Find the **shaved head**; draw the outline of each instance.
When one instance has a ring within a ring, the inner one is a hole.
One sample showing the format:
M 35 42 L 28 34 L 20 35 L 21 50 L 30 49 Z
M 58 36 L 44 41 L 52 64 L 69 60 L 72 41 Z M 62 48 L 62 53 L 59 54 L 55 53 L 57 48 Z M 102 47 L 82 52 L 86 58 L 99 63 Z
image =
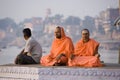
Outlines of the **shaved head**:
M 90 41 L 89 40 L 89 30 L 88 29 L 84 29 L 80 32 L 82 33 L 82 38 L 84 42 Z

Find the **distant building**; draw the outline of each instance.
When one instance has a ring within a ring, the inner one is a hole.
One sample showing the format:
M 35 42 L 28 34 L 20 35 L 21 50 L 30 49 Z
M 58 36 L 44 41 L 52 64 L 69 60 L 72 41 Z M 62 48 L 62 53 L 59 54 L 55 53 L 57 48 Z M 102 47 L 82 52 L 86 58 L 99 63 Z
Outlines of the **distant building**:
M 106 50 L 118 50 L 118 49 L 120 45 L 119 46 L 120 41 L 119 43 L 120 38 L 119 34 L 120 36 L 120 31 L 117 30 L 117 27 L 113 26 L 115 25 L 115 21 L 116 19 L 119 15 L 119 8 L 107 8 L 107 9 L 101 12 L 100 13 L 99 17 L 96 17 L 95 20 L 95 25 L 97 30 L 99 31 L 100 28 L 104 28 L 103 29 L 105 33 L 105 34 L 100 37 L 101 36 L 98 37 L 101 43 L 100 48 L 104 48 Z
M 49 34 L 54 33 L 54 31 L 57 26 L 58 25 L 50 24 L 46 24 L 45 26 L 44 33 L 48 33 Z
M 96 31 L 102 34 L 103 34 L 103 30 L 101 29 L 103 29 L 102 25 L 102 21 L 100 17 L 96 17 L 95 19 L 95 23 Z
M 114 26 L 115 26 L 117 30 L 120 30 L 120 16 L 118 16 L 114 22 Z
M 0 39 L 6 38 L 5 37 L 6 35 L 4 31 L 0 30 Z
M 104 11 L 100 12 L 99 18 L 98 16 L 95 20 L 95 25 L 97 30 L 99 30 L 102 25 L 103 30 L 104 28 L 105 35 L 107 35 L 107 38 L 112 38 L 112 33 L 114 29 L 114 23 L 115 19 L 119 16 L 119 8 L 108 8 Z
M 33 28 L 33 24 L 29 22 L 28 23 L 24 23 L 24 28 L 30 28 L 32 32 Z
M 105 31 L 106 32 L 110 30 L 112 27 L 113 29 L 113 25 L 115 20 L 119 15 L 119 9 L 117 8 L 118 9 L 109 8 L 103 12 L 102 11 L 102 15 L 103 27 Z

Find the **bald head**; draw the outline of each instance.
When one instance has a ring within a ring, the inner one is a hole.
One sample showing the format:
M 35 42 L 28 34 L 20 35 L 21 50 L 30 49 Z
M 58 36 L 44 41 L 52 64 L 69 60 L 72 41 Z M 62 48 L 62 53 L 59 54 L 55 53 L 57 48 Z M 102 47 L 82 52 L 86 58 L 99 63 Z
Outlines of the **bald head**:
M 82 33 L 82 38 L 84 42 L 88 42 L 89 40 L 89 30 L 88 29 L 84 29 L 80 32 Z

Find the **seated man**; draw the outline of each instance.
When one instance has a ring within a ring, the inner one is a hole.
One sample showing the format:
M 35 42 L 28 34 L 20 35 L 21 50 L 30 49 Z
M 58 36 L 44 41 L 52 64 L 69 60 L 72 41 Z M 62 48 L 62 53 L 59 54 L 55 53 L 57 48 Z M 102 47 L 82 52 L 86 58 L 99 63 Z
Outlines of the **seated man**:
M 89 30 L 87 29 L 83 29 L 82 32 L 82 39 L 76 44 L 75 49 L 75 53 L 71 55 L 71 60 L 69 60 L 69 66 L 74 66 L 89 67 L 98 67 L 103 65 L 100 63 L 98 51 L 99 43 L 94 40 L 89 38 Z
M 40 59 L 42 55 L 42 49 L 39 43 L 32 37 L 31 38 L 32 33 L 31 35 L 31 30 L 29 28 L 25 28 L 23 31 L 24 37 L 26 41 L 25 47 L 18 56 L 17 56 L 15 60 L 15 64 L 38 64 Z
M 67 65 L 68 61 L 68 59 L 70 56 L 70 54 L 74 52 L 74 47 L 71 39 L 65 35 L 63 28 L 58 26 L 57 28 L 56 26 L 55 33 L 55 39 L 53 41 L 51 49 L 50 54 L 47 55 L 42 57 L 41 60 L 41 65 L 46 66 L 60 66 L 65 65 L 63 66 Z

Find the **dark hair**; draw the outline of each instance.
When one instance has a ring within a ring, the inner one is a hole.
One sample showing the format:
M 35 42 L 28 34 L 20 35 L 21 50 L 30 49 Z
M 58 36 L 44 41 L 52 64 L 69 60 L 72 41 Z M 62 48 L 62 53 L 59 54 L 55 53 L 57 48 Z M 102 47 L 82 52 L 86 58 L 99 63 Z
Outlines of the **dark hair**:
M 32 33 L 31 35 L 31 30 L 29 28 L 25 28 L 23 31 L 24 36 L 31 37 Z
M 55 27 L 61 29 L 61 27 L 59 26 Z
M 89 34 L 89 30 L 88 29 L 84 29 L 80 32 L 82 33 L 82 31 L 86 30 Z

